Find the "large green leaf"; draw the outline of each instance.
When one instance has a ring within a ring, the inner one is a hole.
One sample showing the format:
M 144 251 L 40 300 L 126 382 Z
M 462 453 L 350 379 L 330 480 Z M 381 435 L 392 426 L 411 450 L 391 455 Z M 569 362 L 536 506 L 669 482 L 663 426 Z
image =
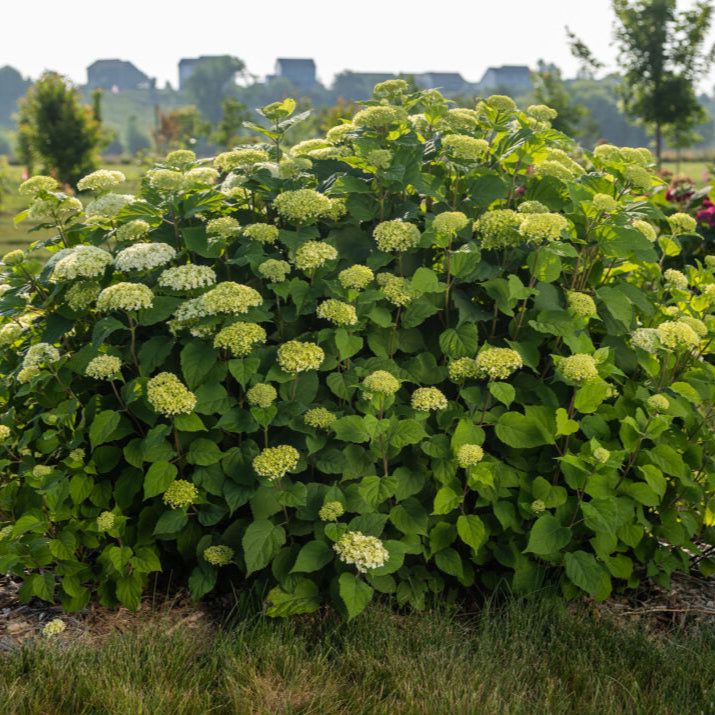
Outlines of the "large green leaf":
M 482 520 L 476 515 L 471 514 L 467 515 L 460 515 L 457 520 L 457 531 L 460 537 L 463 541 L 474 549 L 478 551 L 486 536 L 486 530 Z
M 118 412 L 111 410 L 105 410 L 97 415 L 94 419 L 90 427 L 89 432 L 90 441 L 92 449 L 111 440 L 113 435 L 120 424 L 121 416 Z
M 544 556 L 552 554 L 564 548 L 571 540 L 571 529 L 564 527 L 556 517 L 549 513 L 544 513 L 539 517 L 530 530 L 528 544 L 525 551 Z
M 607 571 L 596 559 L 594 555 L 581 551 L 565 554 L 566 575 L 574 584 L 600 601 L 604 600 L 611 594 L 611 580 Z
M 339 578 L 339 589 L 340 597 L 344 604 L 347 610 L 349 621 L 360 614 L 366 607 L 372 598 L 374 591 L 369 585 L 351 573 L 342 573 Z
M 334 552 L 324 541 L 310 541 L 301 548 L 291 573 L 305 573 L 317 571 L 330 562 L 335 556 Z
M 164 493 L 169 486 L 174 480 L 178 472 L 177 466 L 165 461 L 157 461 L 152 464 L 147 471 L 144 478 L 144 500 L 160 494 Z
M 242 540 L 247 576 L 266 567 L 275 555 L 280 547 L 285 543 L 286 537 L 284 529 L 280 526 L 275 525 L 267 519 L 258 519 L 248 526 Z

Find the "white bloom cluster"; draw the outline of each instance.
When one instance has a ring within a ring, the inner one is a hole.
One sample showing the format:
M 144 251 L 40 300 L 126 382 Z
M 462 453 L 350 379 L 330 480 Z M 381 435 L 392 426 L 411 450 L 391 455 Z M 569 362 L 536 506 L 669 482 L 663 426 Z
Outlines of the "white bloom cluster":
M 212 285 L 216 283 L 216 275 L 212 268 L 203 265 L 193 264 L 186 264 L 179 266 L 170 268 L 163 271 L 159 276 L 158 283 L 161 286 L 170 288 L 177 291 L 185 291 Z
M 134 200 L 134 196 L 118 194 L 110 192 L 99 197 L 89 203 L 85 209 L 85 214 L 89 217 L 93 217 L 97 216 L 102 218 L 109 219 L 113 218 L 122 208 L 130 203 Z
M 38 368 L 48 363 L 52 363 L 57 362 L 60 358 L 59 351 L 53 346 L 47 343 L 41 342 L 30 347 L 25 356 L 23 362 L 23 368 Z
M 117 269 L 124 272 L 151 270 L 167 263 L 174 259 L 176 255 L 175 249 L 167 243 L 138 243 L 121 250 L 114 260 L 114 263 Z
M 359 572 L 364 573 L 369 569 L 374 569 L 383 566 L 389 558 L 389 554 L 381 540 L 358 531 L 346 532 L 333 547 L 341 561 L 347 564 L 354 564 Z
M 76 247 L 57 261 L 50 279 L 54 282 L 65 280 L 72 280 L 79 277 L 90 278 L 102 275 L 107 267 L 112 261 L 112 257 L 109 252 L 94 246 L 82 245 Z

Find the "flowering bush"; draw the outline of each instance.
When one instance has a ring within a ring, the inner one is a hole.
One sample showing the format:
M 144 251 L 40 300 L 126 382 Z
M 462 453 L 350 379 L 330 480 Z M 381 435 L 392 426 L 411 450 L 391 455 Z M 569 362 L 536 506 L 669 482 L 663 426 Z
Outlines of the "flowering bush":
M 538 106 L 523 114 L 504 96 L 454 111 L 436 91 L 409 94 L 406 83 L 381 84 L 354 120 L 291 152 L 280 144 L 294 104 L 288 101 L 262 109 L 273 124 L 266 145 L 222 154 L 209 166 L 184 150 L 147 174 L 138 197 L 112 194 L 113 172 L 96 173 L 81 183 L 98 193 L 84 209 L 48 179 L 33 178 L 22 189 L 33 201 L 28 213 L 46 216 L 57 236 L 40 244 L 52 254 L 45 266 L 20 251 L 5 256 L 0 304 L 0 571 L 23 577 L 22 599 L 60 597 L 66 609 L 81 609 L 95 592 L 102 604 L 136 607 L 149 573 L 169 569 L 185 574 L 196 598 L 214 589 L 218 576 L 269 586 L 266 609 L 272 616 L 309 612 L 328 599 L 352 618 L 378 591 L 420 609 L 429 595 L 506 582 L 516 592 L 530 592 L 551 578 L 569 598 L 585 591 L 600 599 L 649 577 L 663 584 L 714 536 L 712 308 L 715 303 L 715 259 L 673 267 L 694 219 L 683 213 L 666 218 L 647 194 L 661 182 L 651 174 L 649 151 L 602 146 L 588 154 L 548 125 L 554 111 Z M 702 557 L 704 574 L 715 565 Z

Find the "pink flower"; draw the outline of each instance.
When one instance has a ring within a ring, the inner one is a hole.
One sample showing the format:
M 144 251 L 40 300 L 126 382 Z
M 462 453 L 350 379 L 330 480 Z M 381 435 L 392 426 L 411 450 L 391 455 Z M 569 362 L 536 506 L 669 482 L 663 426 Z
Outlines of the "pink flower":
M 697 215 L 697 221 L 701 223 L 706 224 L 710 226 L 715 226 L 715 205 L 707 199 L 703 203 L 703 208 Z

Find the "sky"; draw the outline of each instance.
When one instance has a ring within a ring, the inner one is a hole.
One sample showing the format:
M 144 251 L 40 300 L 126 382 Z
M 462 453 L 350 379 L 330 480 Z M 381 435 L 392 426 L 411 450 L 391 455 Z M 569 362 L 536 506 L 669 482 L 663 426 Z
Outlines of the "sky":
M 618 70 L 612 38 L 613 15 L 610 0 L 359 0 L 271 0 L 267 2 L 232 0 L 191 1 L 133 0 L 105 4 L 92 0 L 13 2 L 3 3 L 2 20 L 6 29 L 0 47 L 0 66 L 8 64 L 34 79 L 45 69 L 56 70 L 81 85 L 87 82 L 86 67 L 96 59 L 128 59 L 149 76 L 156 77 L 161 88 L 168 80 L 176 88 L 178 81 L 178 61 L 183 57 L 230 54 L 242 58 L 250 73 L 262 77 L 273 71 L 276 57 L 313 57 L 320 81 L 330 85 L 335 74 L 345 69 L 369 72 L 459 71 L 467 81 L 478 81 L 489 66 L 524 63 L 534 69 L 539 58 L 562 67 L 564 78 L 574 77 L 579 65 L 570 55 L 564 27 L 568 25 L 606 65 L 605 73 Z M 715 72 L 701 81 L 699 89 L 710 92 L 715 78 Z M 690 7 L 693 2 L 682 0 L 678 7 Z

